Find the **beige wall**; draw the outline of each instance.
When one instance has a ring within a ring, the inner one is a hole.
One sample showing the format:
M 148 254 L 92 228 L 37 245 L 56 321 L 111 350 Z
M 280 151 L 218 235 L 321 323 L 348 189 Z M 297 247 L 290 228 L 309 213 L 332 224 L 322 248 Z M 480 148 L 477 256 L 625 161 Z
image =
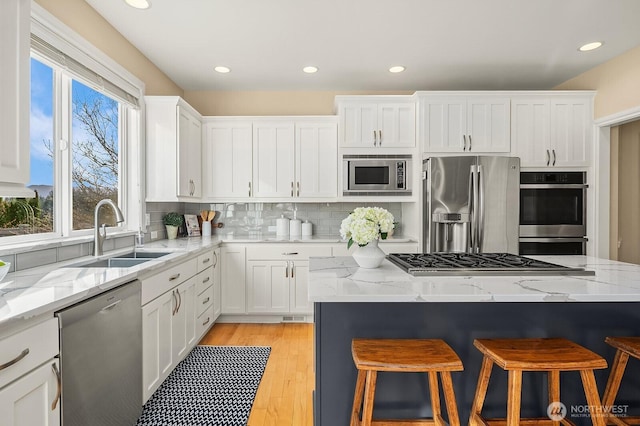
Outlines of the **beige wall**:
M 207 116 L 280 115 L 329 115 L 334 114 L 334 96 L 339 95 L 412 95 L 413 91 L 378 92 L 372 91 L 367 92 L 345 91 L 185 91 L 184 96 L 185 100 L 203 115 Z
M 92 8 L 83 0 L 34 0 L 57 18 L 145 83 L 147 95 L 162 95 L 183 96 L 183 90 L 171 80 Z
M 565 82 L 554 88 L 558 90 L 596 90 L 594 113 L 596 119 L 632 108 L 640 106 L 640 45 L 615 58 Z

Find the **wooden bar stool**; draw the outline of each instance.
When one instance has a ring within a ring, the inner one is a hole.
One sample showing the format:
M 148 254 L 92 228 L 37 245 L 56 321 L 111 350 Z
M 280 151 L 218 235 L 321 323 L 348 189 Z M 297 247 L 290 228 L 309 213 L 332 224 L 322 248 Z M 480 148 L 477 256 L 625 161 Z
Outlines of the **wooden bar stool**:
M 453 386 L 450 371 L 463 371 L 463 365 L 460 359 L 450 346 L 442 340 L 436 339 L 352 339 L 352 356 L 358 372 L 350 426 L 388 425 L 433 425 L 442 426 L 447 425 L 441 415 L 441 409 L 437 374 L 440 373 L 450 426 L 459 426 L 459 419 Z M 428 372 L 429 387 L 433 417 L 429 419 L 411 419 L 373 420 L 372 415 L 377 376 L 378 371 L 395 372 Z M 360 419 L 362 405 L 362 421 Z
M 602 403 L 605 408 L 613 407 L 622 379 L 629 357 L 631 356 L 640 360 L 640 337 L 606 337 L 605 342 L 617 349 L 606 387 L 603 396 Z M 608 414 L 607 423 L 621 426 L 636 425 L 640 424 L 640 416 L 617 417 L 614 412 Z
M 543 339 L 474 339 L 474 346 L 482 352 L 484 357 L 470 414 L 469 425 L 474 426 L 488 425 L 494 423 L 510 426 L 525 424 L 551 424 L 557 426 L 561 423 L 568 425 L 574 425 L 566 417 L 553 422 L 550 418 L 520 419 L 522 371 L 543 371 L 548 373 L 548 403 L 560 402 L 560 371 L 579 371 L 588 405 L 596 407 L 601 406 L 593 369 L 605 369 L 608 365 L 603 358 L 587 349 L 569 340 L 561 338 L 545 338 Z M 507 419 L 484 419 L 481 414 L 492 368 L 495 363 L 508 373 Z M 591 417 L 594 426 L 605 426 L 604 417 L 596 415 Z

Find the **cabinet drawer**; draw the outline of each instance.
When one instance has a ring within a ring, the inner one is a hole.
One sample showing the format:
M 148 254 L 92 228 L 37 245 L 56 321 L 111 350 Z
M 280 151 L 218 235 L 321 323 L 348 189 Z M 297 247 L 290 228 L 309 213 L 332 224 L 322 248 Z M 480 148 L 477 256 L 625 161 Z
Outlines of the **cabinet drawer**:
M 197 296 L 196 307 L 197 305 L 197 316 L 200 316 L 207 308 L 212 307 L 214 294 L 213 293 L 213 287 L 211 286 L 203 292 Z
M 204 291 L 213 284 L 213 270 L 214 269 L 210 268 L 196 275 L 195 279 L 196 281 L 196 295 L 200 295 Z
M 313 246 L 306 246 L 307 242 L 302 244 L 264 244 L 248 246 L 246 252 L 247 260 L 307 260 L 312 256 L 331 256 L 331 245 Z
M 208 328 L 209 329 L 213 323 L 214 319 L 213 306 L 209 306 L 196 320 L 196 334 L 199 340 Z
M 198 261 L 197 272 L 201 272 L 207 268 L 208 268 L 214 265 L 214 255 L 213 250 L 211 250 L 198 256 L 197 261 Z
M 179 284 L 185 281 L 196 274 L 198 261 L 197 257 L 170 268 L 157 274 L 140 280 L 142 284 L 141 304 L 144 305 L 154 299 L 170 290 Z
M 0 366 L 5 366 L 0 371 L 0 388 L 30 371 L 55 356 L 59 354 L 58 333 L 58 322 L 57 318 L 51 318 L 39 324 L 3 339 L 0 342 Z

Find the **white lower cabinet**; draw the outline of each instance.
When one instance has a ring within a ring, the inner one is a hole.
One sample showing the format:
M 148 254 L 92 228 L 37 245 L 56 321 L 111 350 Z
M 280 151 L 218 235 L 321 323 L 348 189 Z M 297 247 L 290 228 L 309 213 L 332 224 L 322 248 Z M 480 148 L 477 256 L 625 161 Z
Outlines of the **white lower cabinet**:
M 213 279 L 213 304 L 212 308 L 213 322 L 221 315 L 222 309 L 222 297 L 221 290 L 222 276 L 221 272 L 222 268 L 222 263 L 221 248 L 214 249 L 214 264 L 212 273 Z
M 197 304 L 197 286 L 199 281 L 210 272 L 211 267 L 198 268 L 200 257 L 192 258 L 150 277 L 142 279 L 142 293 L 150 297 L 159 286 L 166 291 L 142 306 L 143 370 L 143 404 L 147 401 L 180 361 L 185 357 L 198 342 L 202 329 L 197 326 L 198 313 Z M 202 272 L 195 274 L 201 268 Z M 143 296 L 143 303 L 147 300 Z
M 0 390 L 0 413 L 2 413 L 2 424 L 8 426 L 56 426 L 61 424 L 60 415 L 60 387 L 58 379 L 59 365 L 59 360 L 53 359 L 23 377 Z
M 45 321 L 14 334 L 0 339 L 0 365 L 4 365 L 0 372 L 0 408 L 1 424 L 9 426 L 23 426 L 40 425 L 49 426 L 60 425 L 60 398 L 61 386 L 59 373 L 60 369 L 59 361 L 56 357 L 59 353 L 58 328 L 58 322 L 56 318 L 51 318 Z
M 221 298 L 222 303 L 221 310 L 221 314 L 244 314 L 247 312 L 246 308 L 245 293 L 245 263 L 246 259 L 245 246 L 233 244 L 222 248 L 221 257 L 221 273 L 222 277 Z
M 308 278 L 309 262 L 304 260 L 283 260 L 271 261 L 247 260 L 247 313 L 271 313 L 284 314 L 291 313 L 312 314 L 314 305 L 308 301 Z

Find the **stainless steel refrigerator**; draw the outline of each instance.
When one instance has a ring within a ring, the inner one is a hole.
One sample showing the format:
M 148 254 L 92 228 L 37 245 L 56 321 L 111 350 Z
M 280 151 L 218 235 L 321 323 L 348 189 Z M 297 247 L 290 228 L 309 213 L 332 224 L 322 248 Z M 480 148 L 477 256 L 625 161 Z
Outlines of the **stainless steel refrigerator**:
M 459 156 L 455 157 L 432 157 L 423 161 L 423 252 L 509 253 L 519 254 L 519 199 L 520 159 L 516 157 L 482 156 Z

